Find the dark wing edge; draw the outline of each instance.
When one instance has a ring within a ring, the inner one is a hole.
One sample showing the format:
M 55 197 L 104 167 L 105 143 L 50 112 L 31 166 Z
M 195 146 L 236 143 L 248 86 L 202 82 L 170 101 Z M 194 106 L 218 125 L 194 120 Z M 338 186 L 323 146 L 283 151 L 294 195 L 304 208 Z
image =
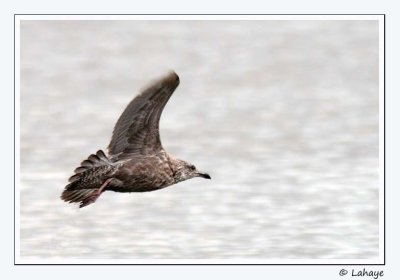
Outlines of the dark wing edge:
M 171 72 L 160 79 L 154 82 L 144 90 L 130 102 L 118 120 L 114 128 L 111 141 L 108 147 L 109 155 L 114 159 L 121 159 L 128 158 L 134 155 L 145 155 L 155 153 L 162 149 L 159 133 L 159 121 L 163 110 L 166 104 L 179 84 L 179 77 L 175 72 Z

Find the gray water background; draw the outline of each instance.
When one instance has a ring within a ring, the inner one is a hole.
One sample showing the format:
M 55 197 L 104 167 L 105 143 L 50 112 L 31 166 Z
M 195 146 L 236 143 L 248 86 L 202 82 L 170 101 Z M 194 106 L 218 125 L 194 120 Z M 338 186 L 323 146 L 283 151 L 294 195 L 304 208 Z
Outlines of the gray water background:
M 379 250 L 378 98 L 378 22 L 374 21 L 21 21 L 21 161 L 21 178 L 16 190 L 20 192 L 20 253 L 22 259 L 83 258 L 141 259 L 170 258 L 282 258 L 334 259 L 339 258 L 377 258 Z M 60 200 L 59 196 L 74 168 L 91 153 L 107 147 L 114 124 L 130 100 L 150 81 L 163 74 L 172 68 L 180 75 L 181 83 L 165 108 L 161 121 L 161 136 L 164 147 L 169 153 L 193 163 L 200 169 L 211 173 L 212 180 L 193 179 L 156 192 L 123 194 L 106 191 L 94 205 L 81 209 Z

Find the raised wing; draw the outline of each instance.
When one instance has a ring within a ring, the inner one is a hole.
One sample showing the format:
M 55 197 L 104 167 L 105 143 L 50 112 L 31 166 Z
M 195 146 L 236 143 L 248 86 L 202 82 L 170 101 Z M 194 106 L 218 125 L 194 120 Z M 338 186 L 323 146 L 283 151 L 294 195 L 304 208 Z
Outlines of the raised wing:
M 112 158 L 123 159 L 140 155 L 150 155 L 159 152 L 162 148 L 159 133 L 159 122 L 162 111 L 172 94 L 179 84 L 179 78 L 176 73 L 172 72 L 155 82 L 132 100 L 119 118 L 114 128 L 112 138 L 108 148 L 109 153 Z

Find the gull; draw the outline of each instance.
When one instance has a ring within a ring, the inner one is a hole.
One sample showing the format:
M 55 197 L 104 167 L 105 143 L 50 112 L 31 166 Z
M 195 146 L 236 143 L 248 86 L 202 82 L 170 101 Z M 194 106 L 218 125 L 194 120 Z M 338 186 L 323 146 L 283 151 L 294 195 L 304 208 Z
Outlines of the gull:
M 209 174 L 198 171 L 194 165 L 183 160 L 178 159 L 168 154 L 162 146 L 159 133 L 159 122 L 163 109 L 180 82 L 178 75 L 174 72 L 171 72 L 153 83 L 130 102 L 118 120 L 114 128 L 111 141 L 108 147 L 108 156 L 101 149 L 91 155 L 74 170 L 74 174 L 69 179 L 69 183 L 62 192 L 61 199 L 70 203 L 79 203 L 80 208 L 95 202 L 104 191 L 125 192 L 145 192 L 158 190 L 195 177 L 211 179 Z

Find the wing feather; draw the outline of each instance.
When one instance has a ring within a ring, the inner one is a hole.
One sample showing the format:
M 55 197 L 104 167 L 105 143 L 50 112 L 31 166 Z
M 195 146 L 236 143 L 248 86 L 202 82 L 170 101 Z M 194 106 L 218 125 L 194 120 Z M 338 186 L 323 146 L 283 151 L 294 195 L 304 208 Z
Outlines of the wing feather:
M 151 85 L 131 101 L 118 120 L 114 128 L 112 138 L 108 148 L 110 155 L 118 160 L 128 158 L 137 155 L 147 155 L 156 153 L 162 149 L 159 133 L 159 122 L 163 109 L 176 88 L 179 84 L 179 78 L 176 73 L 172 72 Z

